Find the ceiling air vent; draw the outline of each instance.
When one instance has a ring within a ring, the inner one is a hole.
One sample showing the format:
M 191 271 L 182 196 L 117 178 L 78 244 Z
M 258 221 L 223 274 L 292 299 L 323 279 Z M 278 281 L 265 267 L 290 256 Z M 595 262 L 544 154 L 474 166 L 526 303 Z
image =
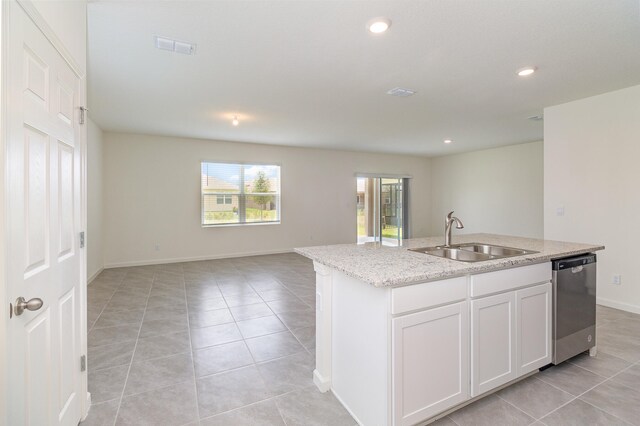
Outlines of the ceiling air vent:
M 168 38 L 159 36 L 155 36 L 155 44 L 156 48 L 169 51 L 183 54 L 192 55 L 195 53 L 196 46 L 195 44 L 183 42 Z
M 414 95 L 416 92 L 412 90 L 404 88 L 397 87 L 388 91 L 387 94 L 394 96 L 401 97 L 408 97 Z
M 536 121 L 543 121 L 544 118 L 542 114 L 541 115 L 537 115 L 528 117 L 529 120 Z

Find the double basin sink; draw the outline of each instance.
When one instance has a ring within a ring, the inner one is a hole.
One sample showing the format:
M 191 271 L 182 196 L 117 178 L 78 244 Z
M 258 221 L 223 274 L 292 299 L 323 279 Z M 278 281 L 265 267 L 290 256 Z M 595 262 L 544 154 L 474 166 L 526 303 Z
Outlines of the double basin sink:
M 537 253 L 536 251 L 527 250 L 481 243 L 466 243 L 447 246 L 423 247 L 409 250 L 412 251 L 440 257 L 448 259 L 466 262 L 474 262 L 498 259 Z

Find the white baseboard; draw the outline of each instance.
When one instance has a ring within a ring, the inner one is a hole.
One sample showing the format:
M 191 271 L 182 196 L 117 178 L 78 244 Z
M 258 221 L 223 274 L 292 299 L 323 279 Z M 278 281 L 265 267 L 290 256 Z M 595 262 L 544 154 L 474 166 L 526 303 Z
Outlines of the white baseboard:
M 92 402 L 91 401 L 91 394 L 92 393 L 88 392 L 86 394 L 86 413 L 85 411 L 84 416 L 81 417 L 81 422 L 86 420 L 89 414 L 89 410 L 90 412 Z
M 122 262 L 117 262 L 105 264 L 104 269 L 123 267 L 141 266 L 176 263 L 195 261 L 211 260 L 231 258 L 276 254 L 293 253 L 294 249 L 289 249 L 285 250 L 272 250 L 253 252 L 232 253 L 228 254 L 199 256 L 192 257 L 176 258 L 158 259 Z
M 323 377 L 317 369 L 314 369 L 313 374 L 313 381 L 315 385 L 316 385 L 320 392 L 324 393 L 330 390 L 331 388 L 331 383 L 330 379 Z
M 597 297 L 595 302 L 600 305 L 633 313 L 640 314 L 640 306 L 624 303 L 608 299 Z
M 87 285 L 91 284 L 91 282 L 106 268 L 102 267 L 98 269 L 93 275 L 89 277 L 87 281 Z

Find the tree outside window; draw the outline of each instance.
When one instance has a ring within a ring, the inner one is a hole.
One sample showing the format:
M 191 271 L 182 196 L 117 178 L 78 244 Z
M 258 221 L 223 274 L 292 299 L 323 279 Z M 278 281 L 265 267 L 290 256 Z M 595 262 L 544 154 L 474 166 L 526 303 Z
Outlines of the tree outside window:
M 253 193 L 270 193 L 270 181 L 266 177 L 265 171 L 259 171 L 254 182 Z M 261 213 L 261 220 L 263 220 L 263 213 L 266 208 L 266 205 L 273 200 L 273 195 L 254 195 L 253 199 L 255 203 L 262 206 Z

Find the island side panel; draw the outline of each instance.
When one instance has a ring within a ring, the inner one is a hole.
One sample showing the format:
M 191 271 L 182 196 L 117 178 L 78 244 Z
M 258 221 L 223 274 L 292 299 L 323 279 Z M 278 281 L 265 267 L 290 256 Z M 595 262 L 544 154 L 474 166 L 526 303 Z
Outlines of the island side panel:
M 332 269 L 332 373 L 331 388 L 334 394 L 361 425 L 370 425 L 381 426 L 391 424 L 390 413 L 390 341 L 391 337 L 390 326 L 390 288 L 378 288 Z
M 326 392 L 331 388 L 332 372 L 332 336 L 331 332 L 332 326 L 332 278 L 331 269 L 314 261 L 314 269 L 316 272 L 316 367 L 313 373 L 313 381 L 321 392 Z

